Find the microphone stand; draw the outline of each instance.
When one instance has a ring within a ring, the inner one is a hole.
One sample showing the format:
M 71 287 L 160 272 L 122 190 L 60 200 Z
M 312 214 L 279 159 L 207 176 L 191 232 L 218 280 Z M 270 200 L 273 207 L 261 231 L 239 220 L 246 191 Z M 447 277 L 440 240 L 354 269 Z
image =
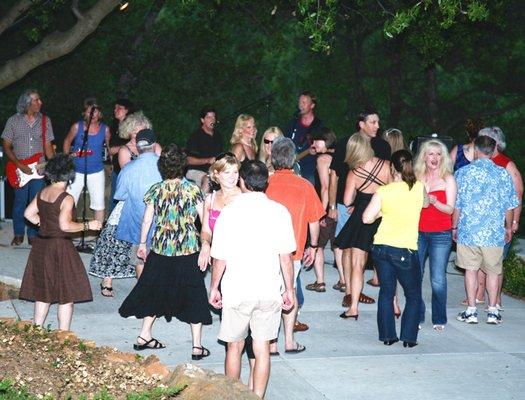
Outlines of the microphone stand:
M 82 196 L 83 201 L 82 220 L 84 224 L 87 220 L 86 214 L 87 208 L 87 145 L 90 125 L 91 125 L 96 106 L 93 105 L 91 109 L 89 119 L 84 131 L 83 136 L 82 145 L 80 151 L 80 157 L 84 157 L 84 178 Z M 93 251 L 93 247 L 85 242 L 86 231 L 82 229 L 81 235 L 81 239 L 80 243 L 76 247 L 77 251 L 79 252 L 91 254 Z

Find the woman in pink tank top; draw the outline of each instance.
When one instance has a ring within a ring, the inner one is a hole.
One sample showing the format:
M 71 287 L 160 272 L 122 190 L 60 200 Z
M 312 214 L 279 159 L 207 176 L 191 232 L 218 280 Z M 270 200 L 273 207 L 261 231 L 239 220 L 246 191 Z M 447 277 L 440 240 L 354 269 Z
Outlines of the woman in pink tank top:
M 213 190 L 206 196 L 204 208 L 204 213 L 201 231 L 201 250 L 199 256 L 199 266 L 203 268 L 211 263 L 210 251 L 213 234 L 214 225 L 223 207 L 230 203 L 241 191 L 238 185 L 240 164 L 234 154 L 228 152 L 218 155 L 215 162 L 211 166 L 209 172 L 209 177 L 212 183 L 220 188 L 217 190 Z
M 432 289 L 432 322 L 435 330 L 442 331 L 447 323 L 446 307 L 447 289 L 446 269 L 451 249 L 452 239 L 452 214 L 454 210 L 456 195 L 456 183 L 452 173 L 452 163 L 447 148 L 441 141 L 433 139 L 423 143 L 419 151 L 415 165 L 416 176 L 424 185 L 429 197 L 429 205 L 421 211 L 419 226 L 418 249 L 419 260 L 421 271 L 421 279 L 423 280 L 426 259 L 429 259 L 430 280 Z M 425 320 L 425 304 L 424 299 L 421 304 L 420 319 L 421 325 Z

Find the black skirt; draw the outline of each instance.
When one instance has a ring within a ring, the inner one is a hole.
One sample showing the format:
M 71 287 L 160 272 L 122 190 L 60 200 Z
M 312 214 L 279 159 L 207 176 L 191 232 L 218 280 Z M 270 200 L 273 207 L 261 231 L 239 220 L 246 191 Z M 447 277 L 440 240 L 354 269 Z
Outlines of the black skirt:
M 212 321 L 204 279 L 204 273 L 198 268 L 198 253 L 184 256 L 165 256 L 150 252 L 148 256 L 142 273 L 136 285 L 124 301 L 119 310 L 120 316 L 125 317 L 134 316 L 138 318 L 143 318 L 147 316 L 165 317 L 168 322 L 174 317 L 183 322 L 190 323 L 202 323 L 209 326 Z

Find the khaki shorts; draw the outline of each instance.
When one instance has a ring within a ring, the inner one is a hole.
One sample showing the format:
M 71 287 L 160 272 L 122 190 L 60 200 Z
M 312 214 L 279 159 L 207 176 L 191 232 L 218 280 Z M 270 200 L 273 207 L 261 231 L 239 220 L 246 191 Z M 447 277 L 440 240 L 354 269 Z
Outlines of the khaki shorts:
M 133 244 L 131 247 L 130 252 L 130 256 L 129 265 L 137 266 L 138 265 L 143 265 L 145 264 L 145 260 L 140 259 L 137 257 L 137 253 L 139 246 L 140 245 Z M 149 252 L 149 247 L 147 247 L 147 255 Z
M 491 247 L 469 246 L 458 244 L 457 247 L 457 258 L 456 263 L 458 267 L 468 270 L 479 270 L 479 269 L 488 274 L 496 274 L 498 275 L 502 273 L 503 247 Z
M 238 342 L 244 340 L 247 336 L 249 327 L 251 330 L 251 335 L 254 340 L 263 341 L 275 339 L 278 335 L 282 309 L 281 302 L 273 300 L 265 301 L 251 301 L 243 302 L 237 305 L 227 306 L 223 307 L 222 312 L 222 319 L 218 339 L 227 342 Z

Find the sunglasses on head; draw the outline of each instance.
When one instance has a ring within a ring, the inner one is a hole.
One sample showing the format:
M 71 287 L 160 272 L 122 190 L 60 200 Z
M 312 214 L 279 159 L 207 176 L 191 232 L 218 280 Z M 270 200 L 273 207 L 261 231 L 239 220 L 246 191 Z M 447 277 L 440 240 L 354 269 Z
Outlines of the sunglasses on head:
M 265 144 L 272 144 L 273 142 L 273 140 L 269 140 L 265 138 L 263 140 Z

